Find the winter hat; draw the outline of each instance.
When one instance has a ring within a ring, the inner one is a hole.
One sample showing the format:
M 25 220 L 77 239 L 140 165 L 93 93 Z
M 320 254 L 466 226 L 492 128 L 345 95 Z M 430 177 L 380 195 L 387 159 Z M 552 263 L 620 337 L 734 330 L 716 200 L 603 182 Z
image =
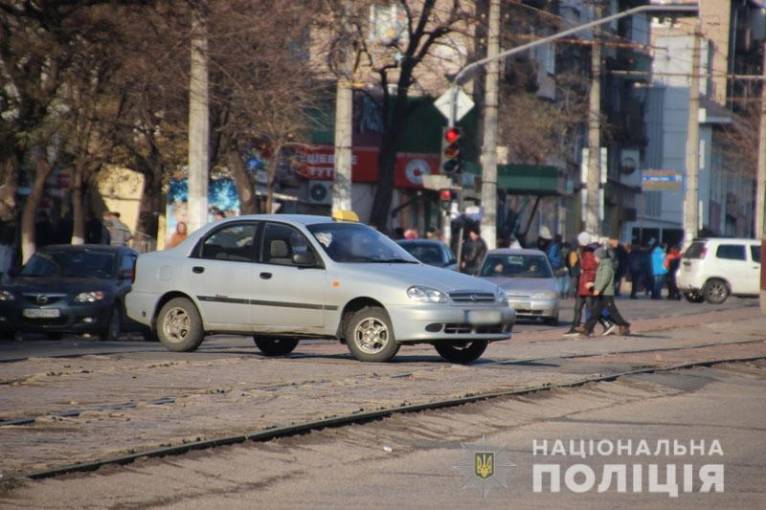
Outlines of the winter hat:
M 586 232 L 584 231 L 577 235 L 577 241 L 580 246 L 587 246 L 590 242 L 590 235 Z
M 551 233 L 549 228 L 546 226 L 542 226 L 541 228 L 540 226 L 539 236 L 540 238 L 548 240 L 552 239 Z

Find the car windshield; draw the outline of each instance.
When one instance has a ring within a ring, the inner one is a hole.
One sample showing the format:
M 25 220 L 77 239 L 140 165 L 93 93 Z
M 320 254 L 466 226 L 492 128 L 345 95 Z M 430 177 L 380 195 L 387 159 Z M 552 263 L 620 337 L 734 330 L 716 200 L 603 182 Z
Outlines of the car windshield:
M 486 257 L 481 270 L 480 275 L 490 277 L 531 278 L 552 278 L 552 273 L 547 260 L 544 256 L 540 255 L 514 254 L 491 254 Z
M 311 225 L 308 228 L 328 255 L 336 262 L 359 263 L 419 263 L 402 248 L 386 236 L 366 225 L 354 223 L 328 223 Z
M 420 261 L 426 264 L 441 267 L 445 266 L 448 263 L 445 257 L 442 249 L 439 245 L 432 243 L 404 242 L 399 245 Z
M 26 277 L 61 277 L 84 278 L 100 278 L 105 279 L 114 278 L 115 272 L 116 254 L 103 251 L 89 250 L 63 250 L 61 251 L 42 251 L 35 253 L 21 271 L 20 275 Z

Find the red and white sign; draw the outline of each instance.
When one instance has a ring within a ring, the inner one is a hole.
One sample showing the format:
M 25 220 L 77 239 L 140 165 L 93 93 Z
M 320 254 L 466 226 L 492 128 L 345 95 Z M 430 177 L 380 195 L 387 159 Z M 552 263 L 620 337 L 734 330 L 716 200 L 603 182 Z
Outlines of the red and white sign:
M 438 173 L 439 159 L 438 154 L 398 153 L 394 167 L 395 172 L 394 179 L 395 186 L 399 188 L 422 188 L 422 175 Z M 328 145 L 302 146 L 298 151 L 299 162 L 295 169 L 298 174 L 306 179 L 313 180 L 332 180 L 334 176 L 334 147 Z M 379 151 L 377 147 L 354 147 L 353 151 L 352 164 L 352 182 L 378 182 L 378 159 Z

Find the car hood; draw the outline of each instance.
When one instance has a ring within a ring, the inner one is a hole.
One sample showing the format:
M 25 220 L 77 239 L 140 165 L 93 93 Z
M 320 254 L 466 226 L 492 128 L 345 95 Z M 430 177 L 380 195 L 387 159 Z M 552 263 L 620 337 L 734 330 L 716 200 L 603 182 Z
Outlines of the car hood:
M 358 273 L 360 279 L 368 279 L 374 277 L 391 282 L 397 282 L 407 287 L 417 285 L 431 287 L 444 292 L 449 292 L 461 290 L 471 290 L 494 293 L 498 286 L 486 280 L 444 268 L 440 268 L 424 264 L 386 263 L 378 263 L 350 264 L 342 264 L 343 271 L 352 274 Z
M 3 287 L 19 292 L 42 293 L 68 293 L 88 291 L 111 291 L 114 287 L 114 282 L 108 280 L 92 278 L 74 278 L 52 277 L 17 277 Z
M 509 296 L 520 295 L 525 295 L 536 292 L 553 291 L 557 291 L 555 279 L 549 278 L 520 278 L 498 277 L 486 277 L 486 280 L 499 286 L 505 290 Z

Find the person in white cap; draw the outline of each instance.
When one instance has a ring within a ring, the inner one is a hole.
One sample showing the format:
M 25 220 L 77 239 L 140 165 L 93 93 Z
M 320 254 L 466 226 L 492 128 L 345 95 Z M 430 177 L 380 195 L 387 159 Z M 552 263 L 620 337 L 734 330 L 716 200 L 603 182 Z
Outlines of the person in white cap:
M 587 308 L 588 310 L 592 311 L 592 298 L 591 285 L 595 280 L 596 272 L 598 265 L 594 257 L 593 252 L 597 246 L 591 243 L 594 239 L 588 232 L 581 232 L 577 237 L 578 243 L 576 268 L 574 272 L 577 276 L 576 295 L 575 300 L 573 321 L 569 330 L 563 336 L 578 336 L 585 332 L 585 328 L 581 324 L 583 316 L 583 309 Z M 599 316 L 596 320 L 600 322 L 606 330 L 612 326 L 603 317 Z

